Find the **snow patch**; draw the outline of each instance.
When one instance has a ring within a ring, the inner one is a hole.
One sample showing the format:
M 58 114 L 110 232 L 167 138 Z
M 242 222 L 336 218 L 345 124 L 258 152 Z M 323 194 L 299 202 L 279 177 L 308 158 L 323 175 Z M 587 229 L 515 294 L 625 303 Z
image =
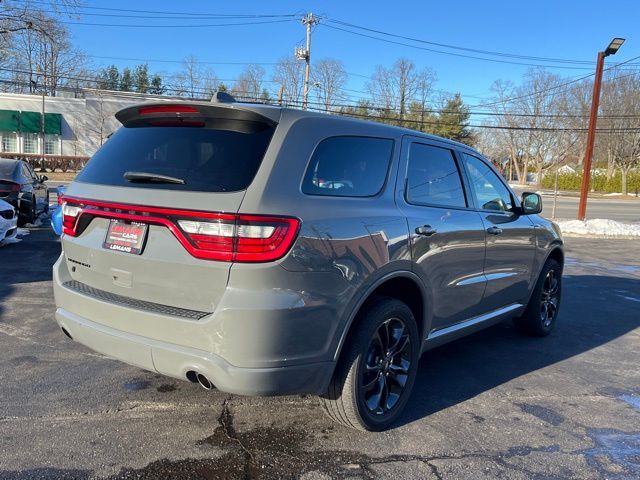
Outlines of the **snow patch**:
M 25 236 L 30 234 L 30 231 L 26 228 L 18 228 L 17 231 L 17 235 L 20 236 Z
M 568 234 L 588 236 L 617 237 L 640 237 L 640 223 L 625 223 L 607 219 L 592 219 L 584 221 L 576 220 L 556 221 L 563 234 Z

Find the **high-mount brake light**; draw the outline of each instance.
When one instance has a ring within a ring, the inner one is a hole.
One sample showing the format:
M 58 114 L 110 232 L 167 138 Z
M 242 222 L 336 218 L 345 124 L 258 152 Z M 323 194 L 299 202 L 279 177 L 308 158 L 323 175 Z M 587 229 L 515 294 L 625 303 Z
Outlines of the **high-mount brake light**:
M 287 254 L 297 237 L 300 222 L 297 218 L 258 215 L 230 214 L 117 204 L 65 197 L 63 205 L 63 221 L 64 233 L 71 236 L 79 235 L 89 222 L 83 221 L 80 228 L 79 218 L 86 215 L 90 220 L 94 217 L 149 223 L 167 227 L 187 251 L 196 258 L 232 262 L 265 262 L 277 260 Z
M 145 106 L 137 108 L 140 115 L 144 115 L 160 113 L 165 113 L 169 114 L 174 113 L 199 113 L 199 110 L 195 107 L 187 105 L 154 105 L 150 106 Z

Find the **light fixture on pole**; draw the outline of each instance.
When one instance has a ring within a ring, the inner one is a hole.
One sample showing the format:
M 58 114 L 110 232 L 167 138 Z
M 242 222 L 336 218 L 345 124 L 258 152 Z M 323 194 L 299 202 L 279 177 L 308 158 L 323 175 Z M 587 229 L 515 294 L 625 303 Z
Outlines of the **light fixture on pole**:
M 604 51 L 598 53 L 594 83 L 591 109 L 590 114 L 586 148 L 583 169 L 583 175 L 578 213 L 578 220 L 584 220 L 586 215 L 586 206 L 589 188 L 593 150 L 594 148 L 596 126 L 604 62 L 605 57 L 616 53 L 626 39 L 615 37 Z

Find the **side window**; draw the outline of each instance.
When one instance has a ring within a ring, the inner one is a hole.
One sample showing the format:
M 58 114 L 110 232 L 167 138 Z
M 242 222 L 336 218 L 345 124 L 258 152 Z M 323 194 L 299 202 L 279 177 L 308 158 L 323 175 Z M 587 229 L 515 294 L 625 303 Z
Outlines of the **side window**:
M 23 175 L 29 183 L 34 181 L 34 176 L 33 176 L 31 171 L 27 164 L 23 163 L 22 166 L 22 171 Z
M 466 207 L 466 201 L 459 171 L 452 150 L 418 143 L 414 143 L 410 146 L 407 179 L 406 199 L 409 203 L 461 207 Z
M 394 141 L 389 139 L 366 137 L 342 136 L 328 138 L 319 143 L 314 152 L 304 177 L 302 188 L 303 193 L 314 195 L 360 197 L 373 196 L 380 192 L 384 184 L 389 167 Z
M 512 197 L 510 192 L 499 178 L 484 161 L 474 156 L 463 153 L 463 160 L 468 173 L 472 191 L 479 209 L 485 210 L 508 211 L 512 209 L 513 205 Z

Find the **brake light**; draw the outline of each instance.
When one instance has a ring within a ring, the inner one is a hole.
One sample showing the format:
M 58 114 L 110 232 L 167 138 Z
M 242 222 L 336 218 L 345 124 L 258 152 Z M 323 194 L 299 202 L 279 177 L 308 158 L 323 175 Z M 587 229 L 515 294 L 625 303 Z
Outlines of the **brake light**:
M 273 261 L 283 257 L 289 251 L 297 236 L 300 222 L 297 218 L 256 215 L 230 214 L 115 204 L 65 197 L 63 204 L 63 230 L 66 235 L 77 236 L 80 232 L 79 219 L 86 215 L 90 219 L 81 223 L 85 229 L 92 217 L 99 217 L 141 222 L 166 226 L 190 254 L 197 258 L 231 262 L 264 262 Z
M 81 206 L 68 204 L 67 202 L 63 201 L 62 203 L 63 225 L 63 229 L 64 233 L 69 234 L 75 236 L 74 228 L 78 217 L 82 210 Z
M 11 182 L 6 182 L 8 183 L 2 184 L 0 186 L 0 192 L 5 193 L 16 192 L 20 192 L 21 188 L 20 184 Z
M 137 108 L 140 115 L 144 115 L 160 113 L 199 113 L 198 109 L 192 106 L 186 105 L 154 105 L 152 106 L 145 106 Z

